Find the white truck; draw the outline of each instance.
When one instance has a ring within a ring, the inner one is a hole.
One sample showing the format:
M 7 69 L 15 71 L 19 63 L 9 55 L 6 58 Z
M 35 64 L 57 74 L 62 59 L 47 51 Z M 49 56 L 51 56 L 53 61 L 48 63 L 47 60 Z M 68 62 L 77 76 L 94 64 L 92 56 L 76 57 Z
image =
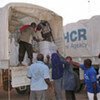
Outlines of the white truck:
M 92 62 L 96 69 L 100 68 L 99 67 L 100 61 L 98 58 L 98 56 L 100 52 L 100 15 L 96 16 L 93 16 L 93 17 L 89 19 L 81 20 L 75 23 L 71 23 L 64 26 L 64 42 L 65 40 L 64 45 L 65 55 L 70 56 L 72 57 L 74 61 L 81 63 L 83 63 L 84 59 L 89 58 L 93 61 Z M 80 79 L 83 79 L 83 72 L 80 68 Z
M 22 3 L 11 3 L 2 8 L 0 8 L 0 48 L 1 46 L 0 53 L 0 86 L 3 86 L 4 90 L 9 90 L 12 88 L 16 88 L 17 92 L 20 93 L 25 93 L 28 89 L 29 84 L 30 86 L 30 81 L 27 77 L 27 70 L 28 66 L 27 63 L 28 59 L 27 58 L 27 53 L 23 62 L 24 64 L 25 62 L 26 66 L 17 66 L 18 62 L 18 50 L 19 46 L 16 40 L 18 32 L 18 30 L 22 25 L 29 24 L 32 22 L 36 22 L 37 24 L 41 21 L 39 20 L 44 20 L 48 21 L 50 25 L 52 30 L 52 34 L 56 45 L 60 53 L 64 56 L 72 56 L 73 60 L 82 63 L 85 58 L 91 58 L 93 62 L 93 64 L 97 66 L 97 68 L 99 64 L 98 59 L 98 55 L 100 52 L 100 39 L 99 30 L 100 16 L 95 16 L 90 19 L 86 20 L 82 20 L 78 22 L 69 24 L 63 27 L 63 18 L 55 13 L 54 12 L 42 7 L 30 4 Z M 44 55 L 51 54 L 55 49 L 53 40 L 52 42 L 44 41 L 42 41 L 38 43 L 38 46 L 33 44 L 33 48 L 37 46 L 38 52 L 33 53 L 33 60 L 34 62 L 37 53 L 40 52 L 44 54 Z M 80 79 L 83 79 L 83 73 L 84 72 L 80 71 Z M 38 31 L 37 36 L 39 39 L 43 39 Z
M 59 51 L 62 53 L 64 52 L 63 37 L 63 26 L 62 17 L 51 11 L 45 8 L 35 5 L 23 3 L 11 3 L 2 8 L 0 8 L 0 46 L 1 50 L 0 48 L 0 86 L 3 86 L 4 90 L 9 90 L 12 88 L 16 88 L 17 92 L 20 93 L 24 93 L 28 90 L 27 86 L 29 86 L 30 82 L 30 81 L 27 77 L 27 67 L 28 69 L 27 60 L 27 53 L 25 56 L 23 63 L 27 65 L 25 66 L 17 66 L 18 62 L 18 51 L 19 45 L 16 41 L 18 30 L 22 25 L 30 24 L 31 22 L 35 22 L 37 25 L 40 21 L 41 20 L 47 20 L 50 25 L 52 30 L 52 34 L 56 45 Z M 37 49 L 38 52 L 33 53 L 34 60 L 35 60 L 36 54 L 39 52 L 43 53 L 44 55 L 51 54 L 51 52 L 53 52 L 55 47 L 52 46 L 54 46 L 54 42 L 42 41 L 38 43 Z M 37 37 L 42 40 L 42 38 L 39 32 L 35 34 L 37 35 Z M 34 45 L 33 43 L 33 47 L 34 49 Z

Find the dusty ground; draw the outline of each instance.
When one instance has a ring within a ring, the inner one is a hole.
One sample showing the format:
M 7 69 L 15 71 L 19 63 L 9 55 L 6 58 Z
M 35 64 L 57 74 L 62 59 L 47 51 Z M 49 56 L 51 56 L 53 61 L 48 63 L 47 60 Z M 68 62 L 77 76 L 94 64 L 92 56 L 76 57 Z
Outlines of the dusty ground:
M 0 100 L 29 100 L 29 94 L 28 93 L 23 95 L 18 94 L 15 90 L 14 88 L 9 94 L 9 92 L 5 92 L 1 87 L 0 89 Z M 86 91 L 82 90 L 81 92 L 77 93 L 76 94 L 76 100 L 89 100 L 87 98 Z M 50 92 L 49 90 L 47 93 L 47 99 L 45 100 L 55 100 L 55 96 L 53 90 Z M 10 94 L 10 96 L 7 95 Z
M 77 100 L 88 100 L 86 93 L 86 92 L 87 91 L 83 90 L 77 93 L 75 93 L 76 99 Z M 55 100 L 55 96 L 54 92 L 47 92 L 47 100 Z M 65 98 L 62 100 L 67 100 Z

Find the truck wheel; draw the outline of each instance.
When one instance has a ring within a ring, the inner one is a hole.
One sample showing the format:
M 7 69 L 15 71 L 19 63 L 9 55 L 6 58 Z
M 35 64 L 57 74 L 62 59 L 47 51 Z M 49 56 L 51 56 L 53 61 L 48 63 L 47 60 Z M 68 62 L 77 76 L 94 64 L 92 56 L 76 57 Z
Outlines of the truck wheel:
M 28 92 L 29 90 L 29 86 L 23 86 L 15 88 L 18 94 L 24 94 Z

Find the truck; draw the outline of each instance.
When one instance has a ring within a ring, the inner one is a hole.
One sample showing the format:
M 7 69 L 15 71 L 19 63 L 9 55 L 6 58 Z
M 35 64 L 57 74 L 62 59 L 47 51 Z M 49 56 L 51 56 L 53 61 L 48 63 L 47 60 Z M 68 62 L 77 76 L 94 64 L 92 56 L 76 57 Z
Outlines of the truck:
M 100 24 L 99 26 L 100 22 L 100 15 L 95 15 L 97 16 L 94 16 L 89 19 L 80 20 L 77 22 L 71 23 L 64 26 L 64 48 L 65 52 L 64 50 L 65 55 L 70 56 L 74 59 L 73 60 L 82 64 L 84 61 L 84 59 L 88 59 L 88 58 L 92 60 L 92 64 L 94 65 L 96 70 L 98 71 L 100 64 L 100 58 L 99 60 L 98 56 L 100 53 Z M 82 80 L 83 78 L 83 72 L 80 68 L 79 71 L 80 79 Z
M 18 62 L 18 51 L 19 45 L 16 41 L 16 39 L 18 35 L 18 29 L 22 26 L 34 22 L 38 24 L 41 20 L 44 20 L 48 22 L 51 28 L 52 32 L 53 39 L 50 43 L 50 41 L 42 41 L 42 37 L 40 32 L 37 32 L 36 35 L 41 41 L 37 43 L 33 42 L 33 62 L 37 59 L 36 58 L 37 53 L 43 53 L 45 56 L 49 54 L 50 55 L 57 50 L 65 57 L 67 56 L 71 56 L 75 62 L 83 63 L 84 59 L 89 58 L 92 60 L 93 64 L 97 70 L 99 67 L 99 63 L 98 55 L 100 52 L 100 43 L 99 26 L 100 16 L 93 16 L 93 17 L 89 19 L 81 20 L 75 23 L 71 23 L 64 26 L 63 25 L 63 18 L 54 12 L 46 8 L 31 4 L 23 3 L 9 3 L 11 4 L 7 4 L 5 7 L 1 8 L 0 9 L 0 48 L 1 46 L 0 53 L 0 86 L 3 86 L 3 89 L 7 91 L 12 89 L 16 89 L 16 91 L 20 94 L 27 93 L 25 92 L 29 90 L 30 81 L 27 77 L 28 62 L 28 58 L 26 53 L 23 63 L 27 66 L 17 66 Z M 83 80 L 83 72 L 80 68 L 79 71 L 80 80 Z
M 20 94 L 22 94 L 28 91 L 30 83 L 30 79 L 27 78 L 27 70 L 29 66 L 28 65 L 28 58 L 26 53 L 24 59 L 23 63 L 27 65 L 25 66 L 17 66 L 18 62 L 18 51 L 19 45 L 17 42 L 18 30 L 21 26 L 29 24 L 34 21 L 37 25 L 41 20 L 48 22 L 52 31 L 52 35 L 54 40 L 50 41 L 42 41 L 42 37 L 40 32 L 37 32 L 36 35 L 41 41 L 37 43 L 34 41 L 32 45 L 34 50 L 33 55 L 33 63 L 36 59 L 37 52 L 38 53 L 43 53 L 45 56 L 49 54 L 49 55 L 53 52 L 55 51 L 55 44 L 60 52 L 63 52 L 64 50 L 63 43 L 65 43 L 61 40 L 63 40 L 63 18 L 54 12 L 46 8 L 31 4 L 25 3 L 10 3 L 5 6 L 1 8 L 0 9 L 0 47 L 1 47 L 0 52 L 0 86 L 3 87 L 4 90 L 9 91 L 12 89 L 16 89 L 16 91 Z

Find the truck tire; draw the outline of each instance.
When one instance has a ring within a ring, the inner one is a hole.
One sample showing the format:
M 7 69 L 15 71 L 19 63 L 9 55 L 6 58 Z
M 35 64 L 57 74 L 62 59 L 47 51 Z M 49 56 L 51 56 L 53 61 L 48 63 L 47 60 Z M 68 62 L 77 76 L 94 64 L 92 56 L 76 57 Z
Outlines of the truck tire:
M 23 86 L 15 88 L 18 94 L 23 94 L 28 93 L 30 89 L 29 90 L 29 86 Z

